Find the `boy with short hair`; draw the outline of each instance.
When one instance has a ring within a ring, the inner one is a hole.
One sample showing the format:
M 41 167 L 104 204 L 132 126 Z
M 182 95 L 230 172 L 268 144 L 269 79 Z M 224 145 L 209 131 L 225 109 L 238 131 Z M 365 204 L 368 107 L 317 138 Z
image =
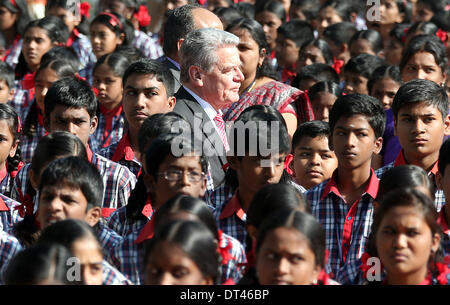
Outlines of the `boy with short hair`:
M 13 69 L 10 66 L 4 62 L 0 61 L 0 103 L 6 103 L 12 99 L 14 95 L 14 77 L 15 77 Z
M 385 64 L 384 60 L 377 56 L 372 55 L 363 53 L 351 58 L 344 67 L 344 75 L 345 83 L 344 92 L 347 94 L 357 93 L 369 95 L 368 83 L 371 77 L 373 72 L 379 67 Z
M 347 63 L 351 57 L 349 49 L 349 43 L 351 38 L 357 31 L 356 27 L 352 23 L 348 22 L 339 22 L 326 27 L 323 33 L 323 37 L 330 47 L 332 51 L 335 61 L 342 61 L 343 64 Z
M 139 160 L 141 152 L 139 150 L 138 137 L 139 131 L 145 119 L 156 113 L 166 113 L 172 111 L 175 105 L 176 100 L 174 96 L 174 79 L 169 69 L 163 64 L 155 60 L 145 59 L 141 59 L 131 64 L 125 72 L 122 80 L 123 86 L 123 96 L 122 103 L 125 116 L 128 123 L 128 131 L 122 136 L 121 140 L 99 151 L 98 154 L 127 167 L 137 176 L 142 167 Z
M 373 202 L 377 195 L 379 181 L 371 166 L 372 155 L 380 152 L 382 145 L 382 136 L 384 131 L 386 118 L 384 110 L 378 100 L 370 96 L 358 94 L 350 94 L 337 99 L 331 110 L 329 123 L 331 132 L 330 141 L 330 148 L 333 148 L 338 161 L 338 165 L 331 178 L 316 186 L 307 192 L 307 196 L 311 204 L 312 213 L 323 226 L 326 233 L 326 249 L 330 253 L 324 269 L 333 279 L 343 284 L 354 284 L 359 270 L 360 259 L 365 250 L 367 238 L 371 229 L 373 210 Z
M 396 94 L 391 108 L 394 116 L 394 135 L 398 137 L 402 149 L 394 162 L 376 171 L 379 177 L 392 167 L 406 164 L 410 164 L 418 166 L 424 169 L 436 186 L 436 175 L 438 171 L 438 164 L 439 150 L 443 142 L 445 136 L 450 135 L 450 118 L 448 113 L 449 107 L 448 96 L 443 88 L 432 81 L 420 79 L 416 79 L 408 82 L 400 87 Z M 442 190 L 437 189 L 435 195 L 435 205 L 438 213 L 445 204 L 445 198 Z
M 281 79 L 282 82 L 290 85 L 292 82 L 296 74 L 296 64 L 301 46 L 306 42 L 314 39 L 314 35 L 312 26 L 308 22 L 300 20 L 293 20 L 283 24 L 277 29 L 276 50 L 277 63 L 282 70 Z
M 436 175 L 436 179 L 437 185 L 443 192 L 445 196 L 446 201 L 450 201 L 450 139 L 447 139 L 443 144 L 440 149 L 439 153 L 438 166 L 438 171 Z M 444 256 L 450 255 L 450 231 L 449 227 L 450 221 L 450 204 L 446 203 L 439 213 L 438 223 L 441 227 L 443 233 L 443 237 L 441 241 L 441 246 L 443 251 Z
M 332 82 L 339 83 L 339 77 L 335 70 L 330 66 L 326 64 L 320 63 L 314 63 L 316 64 L 309 65 L 302 68 L 297 75 L 293 85 L 294 86 L 303 91 L 307 91 L 315 84 L 319 82 L 325 82 L 329 81 Z
M 310 121 L 302 124 L 298 127 L 292 139 L 293 167 L 297 183 L 307 190 L 330 178 L 337 166 L 337 161 L 335 153 L 329 147 L 329 141 L 330 131 L 328 122 L 318 121 Z
M 82 142 L 86 147 L 89 161 L 96 166 L 102 177 L 104 185 L 104 193 L 102 213 L 104 217 L 108 217 L 114 210 L 127 204 L 130 193 L 136 182 L 136 177 L 126 167 L 111 161 L 97 154 L 92 152 L 88 145 L 89 136 L 96 130 L 98 120 L 96 115 L 97 103 L 95 96 L 90 86 L 86 81 L 73 77 L 68 77 L 57 81 L 52 84 L 47 93 L 44 100 L 45 108 L 44 125 L 49 132 L 58 130 L 67 131 L 79 137 Z

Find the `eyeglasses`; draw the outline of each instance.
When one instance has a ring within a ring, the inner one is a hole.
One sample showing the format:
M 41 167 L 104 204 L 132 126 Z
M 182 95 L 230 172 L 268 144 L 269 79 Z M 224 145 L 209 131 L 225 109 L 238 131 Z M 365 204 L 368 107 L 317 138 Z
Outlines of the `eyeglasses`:
M 170 169 L 172 170 L 167 170 L 163 172 L 159 173 L 159 176 L 164 178 L 170 181 L 179 181 L 183 176 L 185 172 L 181 170 L 176 170 Z M 189 171 L 187 174 L 188 180 L 191 182 L 199 182 L 203 179 L 204 179 L 205 175 L 203 172 Z

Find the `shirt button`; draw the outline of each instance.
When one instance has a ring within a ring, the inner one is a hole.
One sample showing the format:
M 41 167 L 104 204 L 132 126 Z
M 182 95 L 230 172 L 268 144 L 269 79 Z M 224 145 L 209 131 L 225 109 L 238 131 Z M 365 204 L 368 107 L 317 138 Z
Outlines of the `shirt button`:
M 348 221 L 352 220 L 352 217 L 349 216 L 347 219 Z

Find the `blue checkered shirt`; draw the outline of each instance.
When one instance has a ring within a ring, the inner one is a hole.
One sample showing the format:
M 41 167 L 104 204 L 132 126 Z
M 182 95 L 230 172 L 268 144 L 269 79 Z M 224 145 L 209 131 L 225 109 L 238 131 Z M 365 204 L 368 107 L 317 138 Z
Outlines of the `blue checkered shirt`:
M 7 268 L 10 262 L 22 249 L 22 247 L 17 239 L 13 236 L 3 231 L 0 231 L 0 284 L 4 284 L 3 275 Z
M 104 133 L 106 128 L 106 116 L 99 111 L 97 115 L 98 117 L 98 125 L 94 133 L 90 136 L 89 141 L 89 145 L 91 149 L 95 152 L 97 152 L 111 144 L 120 141 L 120 140 L 124 134 L 125 124 L 125 118 L 123 112 L 119 115 L 112 118 L 112 128 L 109 132 L 107 138 L 104 137 Z
M 141 51 L 145 57 L 152 59 L 157 59 L 162 56 L 164 55 L 162 48 L 157 40 L 143 32 L 139 30 L 135 30 L 134 35 L 135 33 L 134 41 L 133 39 L 132 44 L 133 46 Z
M 20 54 L 22 49 L 23 39 L 19 39 L 16 43 L 11 46 L 9 50 L 9 53 L 6 58 L 5 61 L 12 69 L 16 69 L 15 68 L 18 62 Z
M 22 88 L 22 83 L 19 79 L 14 82 L 14 94 L 13 98 L 7 103 L 11 106 L 16 110 L 18 114 L 22 124 L 25 122 L 25 119 L 28 112 L 33 103 L 34 99 L 33 100 L 34 96 L 31 96 L 28 90 Z
M 151 215 L 147 220 L 140 219 L 132 222 L 126 218 L 126 206 L 120 208 L 115 211 L 106 219 L 108 227 L 113 230 L 121 236 L 124 237 L 134 232 L 140 232 L 147 222 L 147 221 L 151 219 Z
M 44 137 L 46 133 L 44 126 L 43 126 L 38 123 L 36 125 L 36 131 L 31 138 L 22 134 L 20 138 L 20 146 L 22 162 L 26 164 L 31 162 L 34 152 L 40 139 Z
M 91 43 L 88 37 L 80 33 L 78 33 L 76 38 L 75 38 L 71 47 L 73 48 L 78 56 L 81 65 L 81 69 L 85 67 L 90 63 L 95 63 L 97 59 L 92 51 L 92 48 Z
M 12 196 L 11 195 L 11 191 L 14 183 L 14 177 L 13 179 L 8 171 L 6 174 L 6 175 L 0 183 L 0 194 L 2 194 L 8 197 Z
M 222 265 L 221 270 L 222 271 L 221 278 L 221 283 L 225 283 L 226 281 L 231 280 L 235 283 L 242 279 L 245 270 L 245 264 L 247 263 L 245 251 L 243 245 L 236 239 L 224 233 L 219 233 L 219 237 L 220 239 L 219 244 L 220 248 L 224 249 L 231 245 L 228 250 L 228 255 L 231 256 L 227 263 Z
M 126 278 L 123 274 L 107 262 L 107 261 L 103 260 L 102 263 L 102 285 L 132 285 L 133 283 Z
M 373 170 L 371 170 L 371 176 L 366 190 L 358 201 L 354 202 L 350 209 L 337 188 L 336 179 L 337 169 L 331 179 L 327 180 L 307 191 L 306 195 L 310 202 L 312 213 L 322 225 L 326 234 L 326 248 L 329 253 L 329 256 L 325 266 L 325 271 L 333 279 L 343 284 L 354 284 L 359 271 L 360 259 L 366 248 L 366 243 L 370 233 L 373 219 L 373 201 L 377 194 L 379 181 Z

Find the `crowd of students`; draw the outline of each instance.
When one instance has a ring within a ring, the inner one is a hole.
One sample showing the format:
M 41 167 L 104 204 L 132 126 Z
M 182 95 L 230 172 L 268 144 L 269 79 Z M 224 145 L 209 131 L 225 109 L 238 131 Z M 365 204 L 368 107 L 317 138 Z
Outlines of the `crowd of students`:
M 242 76 L 238 101 L 221 110 L 229 133 L 224 179 L 220 184 L 213 180 L 210 160 L 183 131 L 193 129 L 187 119 L 174 111 L 180 79 L 176 79 L 166 63 L 173 60 L 163 53 L 164 28 L 157 34 L 146 31 L 149 19 L 145 5 L 133 0 L 100 0 L 98 13 L 91 18 L 85 3 L 77 20 L 65 0 L 47 0 L 45 18 L 30 21 L 25 0 L 0 0 L 0 239 L 0 283 L 4 284 L 189 285 L 285 285 L 367 285 L 447 285 L 450 281 L 450 186 L 450 69 L 450 5 L 442 0 L 380 0 L 380 19 L 366 18 L 368 8 L 360 1 L 346 0 L 236 1 L 197 1 L 218 16 L 225 30 L 237 36 Z M 167 11 L 198 2 L 165 0 Z M 69 261 L 79 265 L 80 275 L 68 278 Z M 240 134 L 239 126 L 251 123 L 254 129 Z M 251 144 L 266 143 L 269 153 Z M 183 154 L 175 154 L 174 147 L 183 148 Z

